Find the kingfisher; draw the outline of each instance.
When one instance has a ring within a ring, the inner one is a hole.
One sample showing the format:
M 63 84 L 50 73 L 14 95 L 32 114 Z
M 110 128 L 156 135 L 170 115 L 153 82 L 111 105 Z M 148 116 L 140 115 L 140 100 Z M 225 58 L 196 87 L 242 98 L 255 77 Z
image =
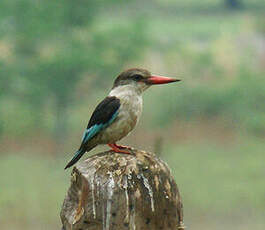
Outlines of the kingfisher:
M 137 68 L 134 68 L 123 71 L 115 80 L 113 86 L 108 96 L 98 104 L 93 113 L 84 132 L 80 147 L 76 152 L 70 162 L 66 165 L 65 170 L 73 165 L 82 157 L 85 152 L 88 152 L 100 144 L 106 144 L 115 152 L 119 153 L 130 154 L 130 147 L 116 144 L 116 142 L 120 140 L 131 132 L 136 125 L 142 112 L 143 99 L 142 98 L 142 93 L 152 85 L 165 84 L 180 81 L 179 79 L 169 78 L 170 77 L 156 76 L 152 75 L 148 70 Z

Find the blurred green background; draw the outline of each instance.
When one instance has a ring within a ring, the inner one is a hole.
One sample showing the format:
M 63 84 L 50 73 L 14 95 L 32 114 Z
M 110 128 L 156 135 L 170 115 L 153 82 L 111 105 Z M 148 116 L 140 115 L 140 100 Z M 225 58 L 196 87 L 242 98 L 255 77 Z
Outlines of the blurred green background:
M 63 168 L 79 145 L 83 131 L 94 108 L 109 91 L 114 79 L 122 70 L 132 67 L 148 68 L 152 73 L 183 79 L 182 83 L 154 87 L 144 94 L 144 114 L 136 130 L 122 142 L 142 149 L 159 152 L 162 159 L 170 165 L 183 198 L 185 225 L 190 229 L 231 229 L 236 230 L 265 229 L 265 48 L 265 0 L 200 0 L 137 0 L 133 1 L 111 0 L 66 0 L 62 1 L 52 0 L 41 1 L 31 0 L 0 0 L 0 226 L 1 230 L 18 229 L 22 230 L 57 229 L 61 227 L 59 212 L 70 181 L 70 170 L 64 172 Z M 99 146 L 93 153 L 108 149 Z

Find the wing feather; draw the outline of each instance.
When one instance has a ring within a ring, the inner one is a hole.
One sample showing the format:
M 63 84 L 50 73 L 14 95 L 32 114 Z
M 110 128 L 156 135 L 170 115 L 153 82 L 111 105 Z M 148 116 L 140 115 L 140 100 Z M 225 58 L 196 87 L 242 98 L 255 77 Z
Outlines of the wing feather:
M 117 98 L 113 96 L 114 97 L 107 97 L 97 106 L 90 119 L 86 130 L 85 131 L 83 135 L 81 147 L 97 134 L 103 129 L 110 125 L 115 119 L 118 115 L 118 110 L 120 106 L 120 100 Z

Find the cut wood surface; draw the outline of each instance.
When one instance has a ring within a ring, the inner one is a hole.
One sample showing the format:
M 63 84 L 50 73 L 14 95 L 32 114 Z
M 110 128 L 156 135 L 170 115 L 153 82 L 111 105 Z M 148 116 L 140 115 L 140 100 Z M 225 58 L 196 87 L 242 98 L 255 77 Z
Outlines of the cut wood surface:
M 167 165 L 157 157 L 151 153 L 146 152 L 133 149 L 131 154 L 122 154 L 109 151 L 97 154 L 90 157 L 73 168 L 70 187 L 64 201 L 61 212 L 61 219 L 64 230 L 129 230 L 169 230 L 184 229 L 183 224 L 183 215 L 181 199 L 177 186 L 173 178 Z

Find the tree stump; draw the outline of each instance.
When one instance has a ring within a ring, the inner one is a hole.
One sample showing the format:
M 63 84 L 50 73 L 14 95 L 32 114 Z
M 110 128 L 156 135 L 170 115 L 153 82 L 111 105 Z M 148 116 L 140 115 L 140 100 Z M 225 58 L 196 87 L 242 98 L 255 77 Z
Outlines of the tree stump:
M 132 149 L 130 155 L 117 153 L 110 151 L 97 154 L 90 157 L 73 168 L 70 187 L 64 201 L 61 212 L 61 219 L 64 230 L 142 230 L 169 230 L 184 229 L 182 205 L 180 195 L 177 186 L 172 177 L 168 166 L 161 160 L 151 153 Z

